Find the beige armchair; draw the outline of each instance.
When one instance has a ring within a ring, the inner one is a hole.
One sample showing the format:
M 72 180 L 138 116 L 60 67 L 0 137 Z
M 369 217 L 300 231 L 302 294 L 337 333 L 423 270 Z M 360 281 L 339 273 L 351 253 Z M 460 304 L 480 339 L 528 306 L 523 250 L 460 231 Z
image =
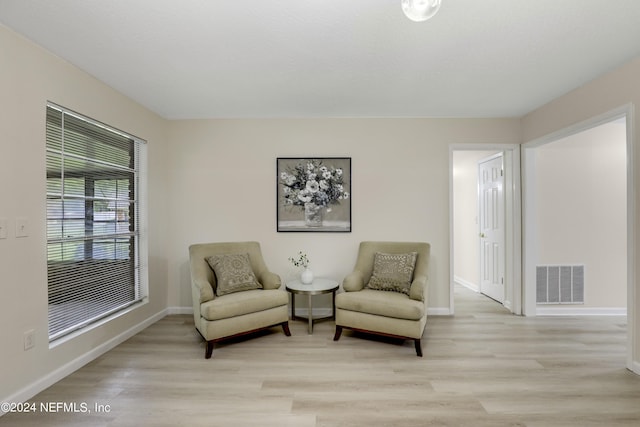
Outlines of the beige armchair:
M 421 242 L 361 242 L 355 268 L 343 281 L 344 292 L 337 295 L 335 300 L 336 316 L 336 327 L 334 341 L 339 341 L 343 328 L 397 338 L 414 340 L 417 356 L 422 357 L 421 339 L 426 325 L 427 311 L 427 274 L 430 250 L 430 244 Z
M 269 271 L 264 262 L 259 242 L 229 242 L 218 243 L 193 244 L 189 247 L 193 305 L 195 327 L 206 341 L 205 358 L 210 358 L 215 343 L 221 340 L 246 334 L 279 325 L 283 328 L 285 335 L 290 336 L 288 321 L 288 293 L 280 289 L 281 281 L 278 275 Z

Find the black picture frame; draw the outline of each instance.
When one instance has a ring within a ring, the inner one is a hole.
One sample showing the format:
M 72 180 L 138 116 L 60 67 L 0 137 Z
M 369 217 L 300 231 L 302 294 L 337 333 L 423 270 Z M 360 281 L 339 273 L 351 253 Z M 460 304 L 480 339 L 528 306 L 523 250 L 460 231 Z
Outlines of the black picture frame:
M 352 200 L 351 185 L 351 157 L 278 157 L 276 166 L 277 198 L 277 232 L 351 232 L 352 228 L 351 213 Z

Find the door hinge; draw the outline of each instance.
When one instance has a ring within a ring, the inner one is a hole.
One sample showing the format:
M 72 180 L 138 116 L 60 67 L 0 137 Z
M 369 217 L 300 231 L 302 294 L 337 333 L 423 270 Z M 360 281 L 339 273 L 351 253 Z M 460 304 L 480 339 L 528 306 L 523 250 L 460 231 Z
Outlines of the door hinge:
M 505 278 L 501 277 L 501 284 L 504 284 L 504 279 Z
M 501 169 L 500 174 L 500 176 L 503 176 L 503 169 Z

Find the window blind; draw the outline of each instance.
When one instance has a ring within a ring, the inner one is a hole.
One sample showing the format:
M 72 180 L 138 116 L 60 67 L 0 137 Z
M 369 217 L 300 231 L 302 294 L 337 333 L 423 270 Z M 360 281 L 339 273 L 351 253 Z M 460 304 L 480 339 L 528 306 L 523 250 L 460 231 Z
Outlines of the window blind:
M 57 339 L 126 308 L 144 298 L 141 274 L 141 206 L 139 202 L 142 190 L 141 186 L 143 141 L 56 105 L 48 103 L 46 115 L 46 180 L 48 303 L 49 341 Z

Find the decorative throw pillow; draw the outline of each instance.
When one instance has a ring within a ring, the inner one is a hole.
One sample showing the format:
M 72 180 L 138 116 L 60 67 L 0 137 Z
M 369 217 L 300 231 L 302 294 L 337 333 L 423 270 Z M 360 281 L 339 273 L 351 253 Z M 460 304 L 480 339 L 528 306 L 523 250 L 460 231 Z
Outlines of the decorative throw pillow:
M 374 261 L 372 277 L 366 287 L 370 289 L 399 292 L 409 295 L 414 270 L 417 257 L 417 252 L 413 252 L 404 254 L 391 254 L 376 252 L 374 255 Z
M 241 254 L 230 254 L 216 255 L 206 258 L 206 260 L 215 273 L 217 282 L 217 286 L 215 291 L 217 296 L 220 296 L 236 292 L 255 289 L 262 289 L 263 287 L 257 280 L 251 267 L 248 252 Z

